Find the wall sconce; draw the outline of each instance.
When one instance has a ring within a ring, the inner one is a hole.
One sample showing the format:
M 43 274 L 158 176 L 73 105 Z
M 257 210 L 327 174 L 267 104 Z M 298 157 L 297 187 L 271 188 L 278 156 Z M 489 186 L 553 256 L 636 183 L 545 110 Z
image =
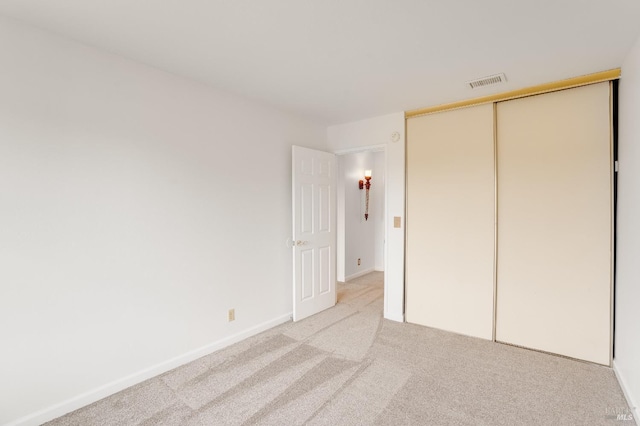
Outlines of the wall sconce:
M 371 170 L 365 170 L 365 176 L 366 184 L 363 180 L 359 180 L 359 189 L 361 190 L 366 188 L 365 214 L 364 212 L 365 221 L 366 220 L 368 220 L 368 216 L 369 196 L 369 192 L 371 185 L 371 177 L 372 175 Z

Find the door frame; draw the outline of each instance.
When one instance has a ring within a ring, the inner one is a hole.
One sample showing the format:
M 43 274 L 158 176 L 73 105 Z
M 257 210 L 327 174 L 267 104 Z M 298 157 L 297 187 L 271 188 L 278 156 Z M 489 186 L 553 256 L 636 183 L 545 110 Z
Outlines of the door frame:
M 387 277 L 388 269 L 388 228 L 387 224 L 388 214 L 388 187 L 387 183 L 388 175 L 388 153 L 386 144 L 377 144 L 333 151 L 336 156 L 339 157 L 350 154 L 365 152 L 384 152 L 384 203 L 383 212 L 385 225 L 384 230 L 383 257 L 384 290 L 385 312 L 388 287 L 388 281 Z M 344 190 L 345 180 L 343 175 L 339 158 L 338 157 L 337 195 L 337 217 L 336 222 L 337 228 L 336 255 L 336 279 L 340 278 L 344 279 L 345 263 L 345 228 L 344 205 L 345 195 Z M 343 271 L 341 278 L 339 271 Z

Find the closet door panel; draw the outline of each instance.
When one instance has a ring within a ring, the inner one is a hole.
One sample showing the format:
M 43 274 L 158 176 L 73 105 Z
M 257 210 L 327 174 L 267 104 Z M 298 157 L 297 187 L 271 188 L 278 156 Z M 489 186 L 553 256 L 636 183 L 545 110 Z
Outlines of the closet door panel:
M 609 83 L 593 85 L 499 103 L 497 107 L 498 193 L 498 255 L 496 340 L 607 365 L 610 361 L 612 224 Z
M 412 118 L 407 121 L 407 228 L 406 321 L 467 335 L 491 339 L 493 327 L 494 209 L 495 205 L 493 105 L 489 104 Z

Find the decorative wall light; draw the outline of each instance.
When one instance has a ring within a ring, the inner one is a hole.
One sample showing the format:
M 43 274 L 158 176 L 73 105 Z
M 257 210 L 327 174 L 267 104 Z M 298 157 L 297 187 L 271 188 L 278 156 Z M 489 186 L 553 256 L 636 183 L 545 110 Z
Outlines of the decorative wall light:
M 364 214 L 365 220 L 368 220 L 368 216 L 369 196 L 369 192 L 371 185 L 371 177 L 372 175 L 371 170 L 365 170 L 365 175 L 364 177 L 366 181 L 366 184 L 363 180 L 359 180 L 359 189 L 361 190 L 366 188 L 365 208 L 365 212 Z

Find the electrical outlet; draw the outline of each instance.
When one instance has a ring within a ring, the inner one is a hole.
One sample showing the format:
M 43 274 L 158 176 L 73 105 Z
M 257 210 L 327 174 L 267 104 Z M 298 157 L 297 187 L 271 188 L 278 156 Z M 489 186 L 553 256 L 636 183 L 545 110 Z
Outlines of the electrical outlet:
M 359 257 L 357 260 L 357 265 L 360 266 L 361 264 L 361 260 Z
M 235 309 L 229 309 L 228 314 L 228 321 L 230 322 L 235 320 Z

